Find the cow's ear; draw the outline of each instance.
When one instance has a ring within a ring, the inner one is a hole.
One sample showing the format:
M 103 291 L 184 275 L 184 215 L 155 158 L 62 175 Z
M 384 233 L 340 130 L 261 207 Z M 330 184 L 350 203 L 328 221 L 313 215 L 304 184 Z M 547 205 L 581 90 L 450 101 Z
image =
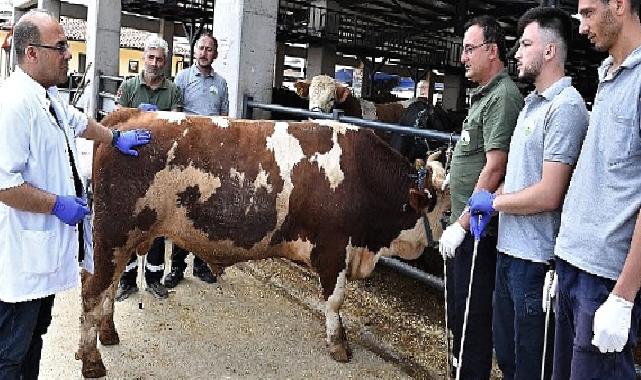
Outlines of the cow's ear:
M 347 99 L 351 92 L 349 88 L 350 87 L 336 85 L 336 102 L 339 103 L 344 103 Z
M 309 96 L 309 89 L 310 85 L 309 81 L 305 80 L 298 80 L 294 85 L 296 89 L 296 93 L 301 97 L 304 98 L 308 98 Z

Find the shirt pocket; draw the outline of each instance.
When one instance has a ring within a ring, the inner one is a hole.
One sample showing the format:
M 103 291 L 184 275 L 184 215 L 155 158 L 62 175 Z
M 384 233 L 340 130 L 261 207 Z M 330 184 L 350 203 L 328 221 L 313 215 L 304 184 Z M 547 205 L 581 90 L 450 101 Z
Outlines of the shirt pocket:
M 603 136 L 606 142 L 605 152 L 608 166 L 613 169 L 624 163 L 632 157 L 640 154 L 641 143 L 639 133 L 639 125 L 634 113 L 619 110 L 616 114 L 614 120 L 610 128 L 603 129 L 607 136 Z
M 49 231 L 21 230 L 21 243 L 22 271 L 25 273 L 41 274 L 54 273 L 59 267 L 59 263 L 60 249 L 55 242 L 56 237 L 54 233 Z
M 461 145 L 461 150 L 460 150 L 463 155 L 471 155 L 482 151 L 481 134 L 480 121 L 473 119 L 466 119 L 463 124 L 460 140 L 456 143 Z

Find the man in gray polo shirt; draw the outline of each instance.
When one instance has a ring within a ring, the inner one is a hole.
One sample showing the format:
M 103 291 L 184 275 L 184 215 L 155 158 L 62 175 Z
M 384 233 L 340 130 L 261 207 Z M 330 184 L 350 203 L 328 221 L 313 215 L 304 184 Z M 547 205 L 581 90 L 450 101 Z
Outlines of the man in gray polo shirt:
M 586 34 L 597 50 L 610 53 L 598 70 L 599 83 L 584 144 L 570 184 L 562 212 L 560 229 L 555 248 L 558 285 L 556 327 L 553 377 L 557 379 L 635 379 L 633 350 L 636 345 L 641 303 L 639 295 L 641 280 L 641 142 L 640 134 L 641 58 L 641 29 L 638 0 L 605 1 L 599 0 L 579 0 L 578 12 L 581 17 L 579 32 Z
M 184 111 L 191 114 L 214 116 L 218 115 L 227 116 L 229 111 L 228 93 L 226 80 L 219 74 L 213 71 L 212 62 L 216 59 L 218 54 L 217 50 L 218 44 L 216 38 L 206 33 L 200 37 L 195 46 L 195 53 L 196 63 L 190 67 L 181 71 L 176 75 L 175 82 L 182 93 Z M 188 252 L 174 245 L 172 256 L 171 272 L 166 275 L 164 282 L 166 287 L 173 288 L 183 279 L 186 266 L 185 260 Z M 214 283 L 216 279 L 207 264 L 198 257 L 194 257 L 193 274 L 204 282 Z
M 529 10 L 519 20 L 518 29 L 521 36 L 516 56 L 519 77 L 534 81 L 535 89 L 525 100 L 525 105 L 520 113 L 511 141 L 504 185 L 494 194 L 484 191 L 477 192 L 470 199 L 470 212 L 474 215 L 478 213 L 491 215 L 495 210 L 500 212 L 493 322 L 493 334 L 497 361 L 505 379 L 540 379 L 545 326 L 545 315 L 542 309 L 542 290 L 548 265 L 553 256 L 554 244 L 560 221 L 560 209 L 586 132 L 589 116 L 582 97 L 571 84 L 571 79 L 563 75 L 572 25 L 570 15 L 557 8 L 540 7 Z M 551 355 L 547 355 L 545 379 L 551 375 Z

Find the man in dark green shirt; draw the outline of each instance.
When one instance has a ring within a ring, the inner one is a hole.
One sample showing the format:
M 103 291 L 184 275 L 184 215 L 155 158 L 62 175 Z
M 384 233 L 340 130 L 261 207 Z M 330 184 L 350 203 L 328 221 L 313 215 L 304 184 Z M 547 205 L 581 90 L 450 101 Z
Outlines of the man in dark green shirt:
M 144 70 L 138 75 L 123 82 L 117 93 L 119 106 L 124 107 L 136 108 L 143 104 L 155 105 L 161 111 L 180 111 L 182 106 L 181 92 L 176 85 L 165 77 L 164 71 L 168 46 L 166 41 L 155 35 L 153 35 L 146 40 L 143 56 L 144 62 Z M 145 269 L 146 290 L 156 298 L 163 299 L 168 297 L 168 293 L 164 285 L 160 282 L 163 276 L 165 256 L 164 251 L 165 240 L 162 236 L 155 239 L 148 253 Z M 130 260 L 121 278 L 116 296 L 116 301 L 122 301 L 139 290 L 136 284 L 137 270 L 137 259 L 135 253 Z
M 160 45 L 160 46 L 146 48 L 143 55 L 144 61 L 144 70 L 138 75 L 123 82 L 120 87 L 117 93 L 117 99 L 119 106 L 124 107 L 136 108 L 141 104 L 152 104 L 157 106 L 160 111 L 180 111 L 182 108 L 182 99 L 181 92 L 175 84 L 164 76 L 164 71 L 167 45 L 165 41 L 155 36 L 150 38 L 152 45 Z M 164 49 L 162 45 L 164 42 Z
M 463 321 L 470 277 L 474 239 L 469 231 L 470 217 L 465 206 L 473 192 L 483 189 L 494 192 L 503 180 L 511 137 L 520 111 L 523 105 L 523 99 L 518 89 L 505 70 L 506 52 L 504 36 L 498 23 L 491 17 L 482 16 L 472 20 L 466 25 L 461 62 L 465 65 L 465 76 L 479 85 L 472 93 L 471 104 L 467 117 L 464 122 L 460 139 L 456 146 L 452 157 L 450 179 L 452 223 L 443 233 L 440 240 L 439 249 L 447 263 L 448 289 L 448 321 L 454 337 L 452 354 L 458 359 L 463 328 Z M 488 379 L 491 371 L 492 355 L 492 295 L 494 289 L 497 239 L 495 230 L 490 229 L 489 233 L 480 240 L 475 267 L 474 280 L 462 358 L 461 378 Z

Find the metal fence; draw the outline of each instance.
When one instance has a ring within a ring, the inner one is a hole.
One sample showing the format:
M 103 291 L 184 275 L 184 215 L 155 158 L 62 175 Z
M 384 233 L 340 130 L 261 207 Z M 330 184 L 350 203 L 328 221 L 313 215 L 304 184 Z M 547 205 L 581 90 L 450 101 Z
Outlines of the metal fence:
M 335 110 L 331 113 L 314 112 L 307 110 L 255 102 L 251 96 L 245 95 L 243 99 L 243 108 L 242 117 L 246 119 L 252 119 L 253 113 L 253 109 L 260 109 L 268 111 L 274 111 L 291 114 L 297 116 L 303 116 L 316 119 L 334 120 L 368 128 L 380 130 L 388 132 L 414 136 L 446 143 L 456 143 L 461 137 L 458 135 L 437 131 L 411 128 L 395 124 L 372 121 L 348 116 L 345 116 L 341 110 Z M 443 289 L 443 280 L 438 277 L 411 266 L 399 260 L 385 257 L 381 257 L 379 261 L 384 265 L 401 273 L 406 276 L 419 281 L 431 287 L 441 290 Z

